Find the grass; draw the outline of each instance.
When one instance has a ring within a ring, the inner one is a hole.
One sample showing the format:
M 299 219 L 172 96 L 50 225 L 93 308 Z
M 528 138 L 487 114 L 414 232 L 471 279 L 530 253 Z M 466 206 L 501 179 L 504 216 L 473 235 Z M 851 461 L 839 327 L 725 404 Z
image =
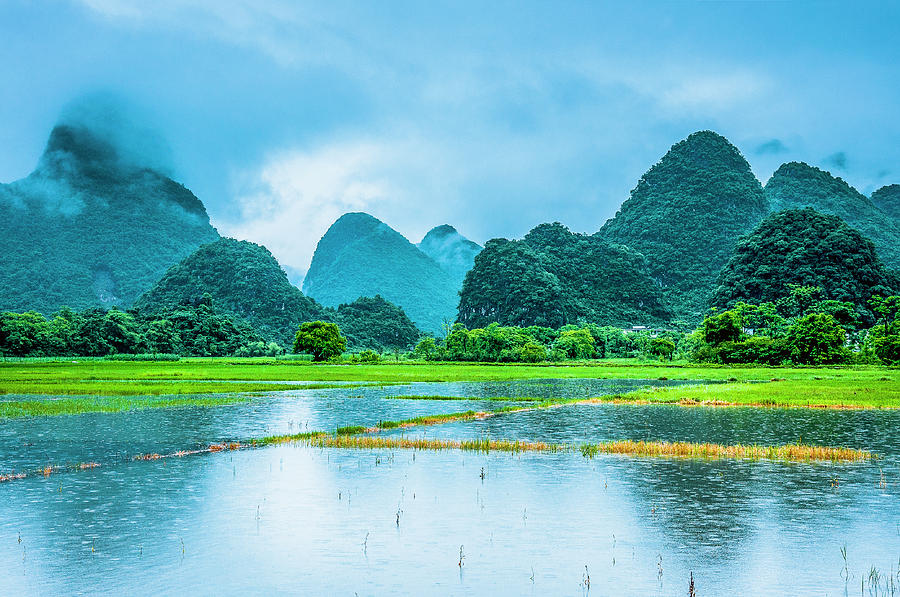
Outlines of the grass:
M 580 361 L 546 364 L 500 364 L 407 362 L 371 364 L 315 364 L 303 361 L 282 361 L 271 358 L 230 358 L 194 358 L 171 362 L 111 361 L 81 361 L 77 359 L 0 362 L 0 389 L 10 381 L 144 380 L 281 381 L 337 381 L 402 383 L 418 381 L 505 381 L 523 379 L 577 378 L 620 379 L 654 379 L 662 377 L 675 380 L 766 380 L 777 376 L 792 379 L 811 379 L 815 377 L 867 379 L 881 377 L 888 371 L 900 377 L 900 370 L 874 366 L 822 368 L 784 368 L 753 366 L 716 366 L 689 364 L 651 363 L 636 361 Z
M 593 444 L 584 444 L 579 448 L 583 456 L 591 458 L 598 454 L 613 454 L 649 457 L 667 457 L 713 459 L 725 458 L 736 459 L 801 461 L 856 461 L 872 459 L 871 452 L 847 448 L 793 444 L 778 446 L 740 445 L 728 445 L 705 443 L 618 440 Z
M 51 416 L 103 412 L 120 412 L 138 409 L 194 406 L 207 407 L 228 405 L 247 402 L 250 398 L 230 395 L 232 396 L 178 398 L 168 397 L 161 398 L 151 397 L 91 397 L 11 401 L 0 401 L 0 418 L 9 418 L 33 416 Z
M 394 395 L 392 396 L 385 396 L 386 399 L 411 400 L 438 401 L 489 401 L 512 402 L 539 402 L 545 399 L 537 397 L 504 397 L 500 396 L 492 397 L 477 397 L 429 395 Z
M 575 362 L 560 364 L 526 365 L 520 364 L 398 363 L 335 365 L 261 358 L 220 358 L 216 359 L 185 359 L 175 362 L 45 360 L 0 362 L 0 394 L 22 394 L 128 396 L 246 393 L 353 386 L 333 383 L 349 382 L 361 385 L 397 384 L 418 381 L 501 381 L 550 378 L 657 379 L 733 382 L 727 384 L 640 390 L 611 397 L 601 397 L 599 401 L 690 404 L 740 404 L 758 406 L 810 406 L 876 408 L 900 407 L 900 369 L 883 367 L 824 367 L 792 368 L 716 366 L 630 362 Z M 456 397 L 424 396 L 393 396 L 398 399 L 449 400 Z M 484 400 L 519 401 L 537 403 L 535 399 L 496 397 Z M 270 383 L 275 382 L 315 382 L 311 384 Z M 739 383 L 763 380 L 770 383 Z
M 148 380 L 140 379 L 130 380 L 124 379 L 120 380 L 51 378 L 47 379 L 14 379 L 0 377 L 0 394 L 83 395 L 120 396 L 154 395 L 218 394 L 279 391 L 303 389 L 318 389 L 347 386 L 324 383 L 320 384 L 280 384 L 251 381 L 244 382 L 195 380 Z M 0 368 L 0 375 L 7 372 Z
M 702 444 L 685 442 L 659 442 L 621 440 L 582 445 L 577 448 L 583 456 L 592 458 L 598 454 L 621 455 L 640 457 L 657 457 L 708 459 L 745 459 L 760 460 L 849 462 L 867 460 L 873 458 L 870 452 L 846 448 L 795 444 L 778 446 Z M 483 453 L 496 452 L 522 453 L 527 452 L 567 452 L 577 450 L 574 446 L 564 444 L 484 439 L 462 440 L 445 440 L 435 439 L 317 433 L 283 437 L 281 441 L 265 443 L 297 443 L 312 447 L 350 449 L 379 449 L 452 450 L 474 451 Z
M 729 406 L 733 405 L 785 407 L 840 408 L 900 408 L 900 383 L 883 374 L 873 379 L 787 379 L 765 383 L 739 383 L 656 388 L 645 388 L 630 393 L 599 397 L 590 401 L 597 402 L 667 404 L 677 404 L 685 406 Z

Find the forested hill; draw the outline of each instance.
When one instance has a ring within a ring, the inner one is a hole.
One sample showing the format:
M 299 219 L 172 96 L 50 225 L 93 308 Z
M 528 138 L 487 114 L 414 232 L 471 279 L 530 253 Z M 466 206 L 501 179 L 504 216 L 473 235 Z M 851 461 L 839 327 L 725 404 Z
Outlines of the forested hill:
M 183 305 L 198 305 L 209 299 L 216 309 L 250 324 L 261 337 L 289 348 L 300 323 L 317 320 L 331 321 L 339 324 L 352 349 L 368 348 L 378 350 L 410 347 L 417 339 L 420 332 L 400 308 L 378 296 L 360 298 L 335 310 L 319 304 L 290 283 L 279 263 L 265 247 L 246 241 L 224 238 L 204 246 L 178 264 L 169 269 L 165 276 L 136 302 L 135 309 L 144 314 L 166 314 Z
M 444 324 L 454 321 L 458 299 L 458 286 L 447 272 L 403 236 L 379 220 L 365 213 L 348 213 L 340 217 L 328 230 L 319 242 L 303 285 L 303 292 L 326 306 L 336 306 L 353 301 L 360 297 L 379 295 L 401 307 L 420 329 L 440 334 Z
M 458 320 L 471 328 L 482 327 L 497 322 L 503 325 L 557 327 L 582 321 L 622 326 L 662 324 L 671 318 L 671 313 L 662 303 L 662 292 L 649 276 L 644 258 L 626 247 L 612 244 L 598 237 L 573 233 L 559 223 L 539 225 L 520 241 L 492 239 L 475 259 L 475 265 L 466 276 L 461 293 Z
M 779 167 L 766 184 L 765 191 L 773 211 L 810 207 L 822 213 L 838 216 L 873 242 L 882 260 L 891 268 L 900 268 L 900 228 L 869 199 L 841 179 L 833 176 L 829 173 L 801 162 L 789 162 Z
M 892 219 L 895 225 L 900 227 L 900 184 L 892 184 L 880 188 L 871 195 L 871 200 L 873 204 L 885 214 Z
M 678 320 L 699 321 L 704 313 L 718 273 L 729 257 L 738 238 L 752 229 L 768 212 L 768 204 L 762 188 L 743 156 L 727 139 L 711 131 L 701 131 L 674 145 L 662 159 L 643 175 L 614 218 L 610 219 L 597 234 L 602 238 L 626 245 L 644 255 L 650 275 L 662 289 L 665 298 Z
M 164 274 L 167 269 L 201 245 L 218 239 L 202 203 L 193 193 L 160 172 L 125 160 L 114 144 L 80 125 L 59 125 L 54 128 L 36 170 L 26 178 L 0 187 L 0 233 L 5 247 L 0 256 L 0 310 L 38 310 L 48 314 L 63 306 L 81 309 L 96 306 L 128 306 Z
M 790 294 L 792 285 L 821 288 L 825 299 L 852 303 L 861 312 L 868 312 L 868 300 L 874 295 L 889 296 L 900 290 L 896 276 L 886 269 L 871 242 L 837 216 L 822 214 L 810 208 L 778 212 L 770 215 L 752 232 L 738 242 L 733 256 L 722 271 L 710 306 L 728 308 L 740 301 L 755 304 L 775 301 Z
M 466 273 L 473 267 L 475 256 L 481 251 L 482 247 L 459 233 L 454 227 L 445 224 L 434 228 L 427 233 L 421 242 L 417 245 L 419 249 L 434 260 L 443 269 L 461 286 Z
M 292 285 L 276 260 L 265 247 L 245 241 L 223 238 L 203 246 L 179 263 L 171 267 L 159 281 L 134 304 L 137 310 L 153 312 L 165 312 L 181 304 L 198 304 L 205 293 L 211 296 L 217 308 L 247 321 L 266 339 L 290 346 L 299 323 L 321 319 L 332 320 L 333 315 Z

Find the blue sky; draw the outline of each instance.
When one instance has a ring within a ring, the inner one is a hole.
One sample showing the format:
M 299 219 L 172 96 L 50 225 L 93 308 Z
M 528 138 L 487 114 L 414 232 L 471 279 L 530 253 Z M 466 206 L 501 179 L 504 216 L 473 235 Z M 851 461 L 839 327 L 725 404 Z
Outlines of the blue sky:
M 773 3 L 601 2 L 291 2 L 282 0 L 158 2 L 112 0 L 52 1 L 0 0 L 0 182 L 21 178 L 33 168 L 52 125 L 67 107 L 110 95 L 127 104 L 142 126 L 154 128 L 168 143 L 167 157 L 175 176 L 202 198 L 219 232 L 267 245 L 294 274 L 303 274 L 320 235 L 343 211 L 369 211 L 417 242 L 431 226 L 449 222 L 473 240 L 520 236 L 540 222 L 558 220 L 578 231 L 595 232 L 616 210 L 642 173 L 679 140 L 698 129 L 716 129 L 740 148 L 763 183 L 781 162 L 800 159 L 833 171 L 867 194 L 881 185 L 900 181 L 900 42 L 894 31 L 900 19 L 900 3 L 777 2 Z

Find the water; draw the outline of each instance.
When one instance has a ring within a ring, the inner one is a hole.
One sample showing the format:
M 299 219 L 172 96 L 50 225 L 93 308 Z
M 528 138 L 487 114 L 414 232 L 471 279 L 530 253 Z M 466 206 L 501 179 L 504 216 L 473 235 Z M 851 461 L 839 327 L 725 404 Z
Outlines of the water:
M 0 485 L 0 594 L 253 594 L 687 595 L 689 573 L 693 571 L 698 595 L 832 595 L 859 594 L 861 579 L 867 596 L 869 568 L 896 575 L 900 554 L 898 440 L 900 413 L 889 411 L 826 411 L 733 408 L 725 409 L 591 405 L 536 411 L 415 430 L 433 437 L 494 437 L 572 442 L 626 437 L 781 443 L 798 440 L 873 449 L 883 457 L 875 462 L 845 465 L 730 461 L 698 461 L 599 457 L 589 460 L 577 454 L 481 454 L 457 452 L 347 451 L 286 446 L 147 462 L 123 462 L 94 470 L 32 478 Z M 254 434 L 262 425 L 281 433 L 290 420 L 325 429 L 431 412 L 454 412 L 479 403 L 387 400 L 397 388 L 349 388 L 271 395 L 247 406 L 49 418 L 1 423 L 0 454 L 28 460 L 28 453 L 15 451 L 15 433 L 68 438 L 58 453 L 78 460 L 78 444 L 96 452 L 107 442 L 96 437 L 100 425 L 126 447 L 128 434 L 139 430 L 147 446 L 170 441 L 166 433 L 203 443 L 213 436 Z M 409 394 L 498 396 L 491 384 L 414 384 L 399 391 Z M 581 395 L 589 382 L 553 382 L 548 391 Z M 507 391 L 531 392 L 539 384 L 512 384 Z M 849 580 L 844 583 L 842 547 L 847 549 Z

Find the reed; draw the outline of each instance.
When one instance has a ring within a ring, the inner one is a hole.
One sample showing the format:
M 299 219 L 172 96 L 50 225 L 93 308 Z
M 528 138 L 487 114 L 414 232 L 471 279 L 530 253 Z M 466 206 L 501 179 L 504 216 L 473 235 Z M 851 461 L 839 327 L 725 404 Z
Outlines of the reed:
M 874 458 L 871 452 L 849 448 L 795 444 L 776 446 L 746 445 L 728 445 L 708 443 L 639 441 L 628 440 L 620 440 L 579 446 L 584 457 L 592 458 L 598 454 L 606 454 L 648 457 L 662 457 L 716 459 L 724 458 L 735 459 L 801 461 L 859 461 Z
M 347 436 L 323 434 L 294 442 L 313 447 L 351 449 L 405 449 L 439 451 L 444 450 L 458 450 L 488 453 L 493 451 L 519 453 L 526 452 L 556 452 L 568 450 L 567 446 L 540 442 L 527 442 L 504 440 L 477 439 L 469 440 L 446 440 L 375 436 L 369 435 Z

